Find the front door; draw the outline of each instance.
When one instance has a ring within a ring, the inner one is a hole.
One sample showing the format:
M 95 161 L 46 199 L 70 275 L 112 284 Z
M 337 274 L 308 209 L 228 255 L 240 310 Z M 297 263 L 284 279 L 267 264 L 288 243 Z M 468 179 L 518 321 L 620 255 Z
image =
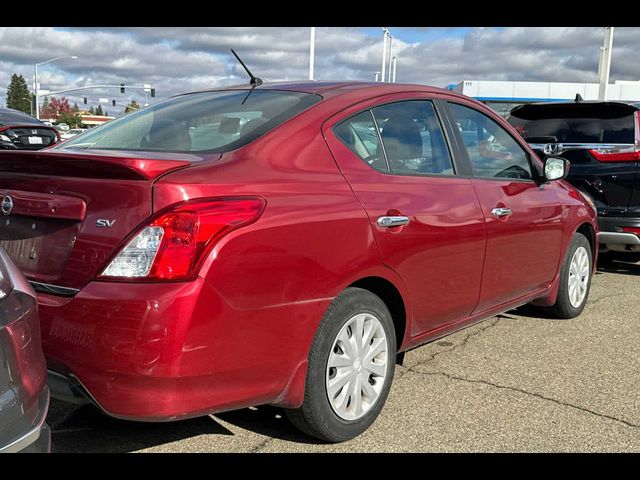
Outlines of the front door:
M 483 217 L 471 180 L 456 175 L 456 168 L 434 104 L 430 99 L 407 99 L 396 95 L 385 97 L 377 102 L 353 107 L 324 124 L 325 137 L 337 163 L 369 215 L 373 232 L 385 264 L 397 272 L 403 279 L 411 296 L 409 300 L 413 313 L 411 335 L 415 336 L 469 315 L 478 301 L 485 244 L 485 229 Z
M 448 107 L 452 117 L 459 129 L 460 141 L 464 145 L 473 173 L 472 182 L 482 207 L 487 227 L 487 239 L 486 254 L 480 298 L 475 312 L 481 312 L 548 286 L 555 276 L 560 259 L 563 233 L 562 209 L 554 192 L 554 185 L 537 182 L 529 154 L 509 132 L 487 115 L 469 106 L 449 102 Z

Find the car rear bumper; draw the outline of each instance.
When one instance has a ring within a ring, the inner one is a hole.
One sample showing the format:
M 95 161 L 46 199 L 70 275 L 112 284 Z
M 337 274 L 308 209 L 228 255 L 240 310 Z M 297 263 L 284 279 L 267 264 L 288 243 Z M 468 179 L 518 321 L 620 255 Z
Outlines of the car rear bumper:
M 598 221 L 600 232 L 598 236 L 598 242 L 610 248 L 620 249 L 620 248 L 632 251 L 638 251 L 640 248 L 640 236 L 636 234 L 622 231 L 624 227 L 631 227 L 640 228 L 640 218 L 618 217 L 598 217 Z
M 192 282 L 147 283 L 91 282 L 73 297 L 63 297 L 40 292 L 38 297 L 42 327 L 43 346 L 50 370 L 48 381 L 53 396 L 69 401 L 84 403 L 89 399 L 109 415 L 120 418 L 149 421 L 166 421 L 267 403 L 287 404 L 289 381 L 304 361 L 316 327 L 312 320 L 319 321 L 331 299 L 277 305 L 254 309 L 246 309 L 221 296 L 217 289 L 200 278 Z
M 50 391 L 45 385 L 38 401 L 38 413 L 30 429 L 4 446 L 0 446 L 0 453 L 28 452 L 29 453 L 48 453 L 51 449 L 51 439 L 50 430 L 48 426 L 45 422 L 48 410 L 50 398 Z

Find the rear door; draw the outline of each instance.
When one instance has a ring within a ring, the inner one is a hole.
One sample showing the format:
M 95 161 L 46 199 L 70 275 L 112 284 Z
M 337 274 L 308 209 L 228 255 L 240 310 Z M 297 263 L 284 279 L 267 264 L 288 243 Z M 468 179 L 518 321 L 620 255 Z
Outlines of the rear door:
M 386 96 L 348 109 L 325 123 L 323 128 L 326 140 L 340 168 L 369 215 L 372 229 L 384 262 L 401 276 L 410 292 L 413 317 L 411 335 L 415 336 L 469 315 L 478 301 L 485 244 L 485 228 L 481 210 L 470 180 L 457 175 L 452 153 L 433 100 L 417 93 L 408 98 L 407 94 Z
M 481 204 L 486 223 L 487 233 L 486 255 L 480 299 L 475 311 L 481 312 L 498 306 L 548 286 L 555 276 L 560 258 L 563 238 L 563 214 L 552 184 L 539 184 L 534 180 L 535 173 L 528 153 L 509 132 L 487 114 L 476 109 L 471 103 L 465 104 L 456 102 L 448 102 L 448 108 L 454 124 L 458 126 L 460 141 L 464 146 L 473 174 L 473 184 Z
M 624 216 L 631 210 L 640 210 L 640 202 L 632 203 L 640 157 L 637 153 L 639 142 L 636 123 L 638 117 L 636 109 L 630 105 L 613 102 L 577 103 L 538 105 L 525 105 L 512 111 L 508 120 L 538 153 L 550 153 L 559 155 L 570 160 L 571 166 L 568 179 L 573 185 L 589 194 L 596 204 L 599 216 Z

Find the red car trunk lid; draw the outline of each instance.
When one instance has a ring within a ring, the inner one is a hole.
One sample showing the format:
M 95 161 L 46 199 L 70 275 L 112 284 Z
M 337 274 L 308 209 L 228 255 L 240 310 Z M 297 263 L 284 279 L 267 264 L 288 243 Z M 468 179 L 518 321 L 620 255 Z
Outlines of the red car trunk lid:
M 0 152 L 0 203 L 2 210 L 0 217 L 0 243 L 29 280 L 57 286 L 80 289 L 90 280 L 127 235 L 153 212 L 153 198 L 152 185 L 155 179 L 171 171 L 187 166 L 203 157 L 175 154 L 170 155 L 154 153 L 153 159 L 143 152 L 98 152 L 40 151 L 36 152 Z

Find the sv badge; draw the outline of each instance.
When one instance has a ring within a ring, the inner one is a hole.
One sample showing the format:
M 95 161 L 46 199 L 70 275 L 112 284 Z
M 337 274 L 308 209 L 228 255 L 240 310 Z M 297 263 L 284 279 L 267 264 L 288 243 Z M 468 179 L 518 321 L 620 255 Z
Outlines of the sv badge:
M 115 224 L 116 220 L 100 219 L 99 218 L 96 222 L 96 227 L 103 228 L 110 228 Z

